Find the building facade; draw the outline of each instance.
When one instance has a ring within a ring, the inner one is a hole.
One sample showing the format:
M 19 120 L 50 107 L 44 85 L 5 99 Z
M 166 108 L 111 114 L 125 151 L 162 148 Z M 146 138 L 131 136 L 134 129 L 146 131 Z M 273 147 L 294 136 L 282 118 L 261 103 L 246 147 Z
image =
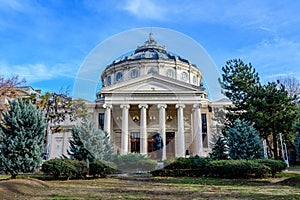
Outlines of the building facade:
M 157 136 L 161 136 L 163 149 L 162 147 L 162 160 L 173 157 L 183 157 L 189 155 L 196 155 L 203 156 L 207 155 L 210 150 L 209 145 L 212 134 L 216 129 L 216 122 L 213 121 L 214 116 L 213 111 L 216 107 L 222 108 L 224 103 L 220 102 L 209 102 L 208 95 L 202 85 L 202 74 L 198 67 L 187 60 L 171 53 L 167 51 L 165 47 L 158 44 L 150 33 L 147 41 L 136 49 L 131 55 L 124 56 L 112 62 L 102 73 L 102 89 L 96 94 L 97 98 L 95 102 L 88 103 L 88 107 L 91 119 L 102 129 L 108 131 L 115 145 L 115 153 L 122 154 L 133 152 L 144 154 L 157 159 L 157 152 L 155 148 L 155 140 Z M 51 145 L 50 158 L 56 157 L 67 152 L 68 145 L 67 144 L 70 137 L 70 133 L 54 134 L 51 140 Z

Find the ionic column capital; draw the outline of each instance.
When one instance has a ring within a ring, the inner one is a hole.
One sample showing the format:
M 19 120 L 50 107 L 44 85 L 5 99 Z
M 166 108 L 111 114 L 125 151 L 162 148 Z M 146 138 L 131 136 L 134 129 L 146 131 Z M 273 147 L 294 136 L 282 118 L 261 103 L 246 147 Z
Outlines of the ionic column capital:
M 198 104 L 193 104 L 193 108 L 196 109 L 197 108 L 201 108 L 202 106 L 202 104 L 200 103 L 196 103 Z
M 166 109 L 167 108 L 167 104 L 159 104 L 156 106 L 160 109 Z
M 128 104 L 121 104 L 120 107 L 122 109 L 129 109 L 130 107 L 130 105 Z
M 148 107 L 148 105 L 146 104 L 139 104 L 139 106 L 138 106 L 140 109 L 143 108 L 147 109 Z
M 185 108 L 185 104 L 176 104 L 176 106 L 174 107 L 179 108 L 183 108 L 181 109 Z
M 106 108 L 111 109 L 112 108 L 112 104 L 103 104 L 103 108 Z

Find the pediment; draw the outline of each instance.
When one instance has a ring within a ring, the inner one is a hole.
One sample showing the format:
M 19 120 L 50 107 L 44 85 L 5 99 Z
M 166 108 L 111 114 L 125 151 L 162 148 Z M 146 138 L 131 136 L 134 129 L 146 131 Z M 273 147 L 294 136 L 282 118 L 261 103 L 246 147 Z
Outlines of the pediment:
M 200 88 L 187 83 L 186 83 L 170 78 L 156 74 L 147 74 L 147 75 L 136 78 L 125 82 L 121 82 L 117 84 L 102 88 L 102 92 L 106 93 L 115 92 L 119 93 L 136 92 L 145 92 L 153 93 L 160 92 L 158 93 L 179 92 L 185 92 L 183 93 L 192 92 L 198 92 L 202 91 Z

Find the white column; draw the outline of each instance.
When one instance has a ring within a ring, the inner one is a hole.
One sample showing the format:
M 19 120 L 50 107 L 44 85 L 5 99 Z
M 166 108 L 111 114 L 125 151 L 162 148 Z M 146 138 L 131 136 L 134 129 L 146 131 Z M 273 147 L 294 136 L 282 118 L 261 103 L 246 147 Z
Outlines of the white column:
M 178 157 L 185 157 L 185 145 L 184 128 L 184 123 L 183 108 L 186 106 L 183 104 L 176 104 L 176 108 L 178 109 L 177 118 L 178 116 L 178 131 L 176 137 L 175 136 L 176 142 L 175 140 L 176 147 L 175 156 Z
M 194 111 L 193 116 L 194 120 L 194 124 L 193 122 L 194 128 L 193 126 L 194 135 L 195 151 L 195 155 L 201 156 L 203 151 L 202 131 L 202 127 L 201 112 L 201 104 L 195 104 L 193 105 Z
M 105 104 L 104 103 L 103 108 L 107 109 L 105 110 L 104 129 L 104 130 L 108 132 L 110 135 L 111 129 L 111 111 L 112 105 L 110 104 Z
M 140 148 L 140 153 L 146 155 L 147 153 L 147 140 L 148 136 L 147 131 L 147 121 L 146 110 L 148 107 L 148 105 L 146 104 L 140 104 L 139 107 L 141 109 L 140 116 Z
M 119 106 L 122 110 L 122 128 L 121 145 L 121 154 L 126 154 L 128 151 L 128 142 L 129 138 L 128 129 L 128 113 L 130 106 L 129 104 L 123 104 Z
M 165 125 L 166 127 L 165 122 L 166 124 L 165 110 L 167 107 L 167 105 L 165 104 L 158 104 L 157 106 L 159 109 L 159 132 L 162 138 L 163 142 L 162 156 L 162 160 L 166 160 L 166 136 Z
M 209 149 L 210 147 L 211 136 L 210 129 L 210 123 L 209 118 L 210 120 L 209 113 L 206 113 L 206 117 L 207 129 L 207 135 L 206 133 L 207 137 L 207 145 Z

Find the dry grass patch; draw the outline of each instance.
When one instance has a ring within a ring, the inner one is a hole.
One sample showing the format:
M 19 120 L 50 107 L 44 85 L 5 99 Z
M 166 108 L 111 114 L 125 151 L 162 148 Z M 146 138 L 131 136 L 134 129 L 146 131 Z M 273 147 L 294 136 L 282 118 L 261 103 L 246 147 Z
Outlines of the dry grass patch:
M 82 180 L 54 181 L 42 181 L 34 179 L 26 179 L 6 180 L 0 181 L 0 199 L 167 199 L 244 199 L 300 199 L 300 175 L 289 175 L 289 177 L 281 177 L 276 179 L 272 179 L 258 180 L 260 179 L 246 180 L 216 179 L 212 178 L 162 178 L 140 177 L 121 177 L 100 179 Z

